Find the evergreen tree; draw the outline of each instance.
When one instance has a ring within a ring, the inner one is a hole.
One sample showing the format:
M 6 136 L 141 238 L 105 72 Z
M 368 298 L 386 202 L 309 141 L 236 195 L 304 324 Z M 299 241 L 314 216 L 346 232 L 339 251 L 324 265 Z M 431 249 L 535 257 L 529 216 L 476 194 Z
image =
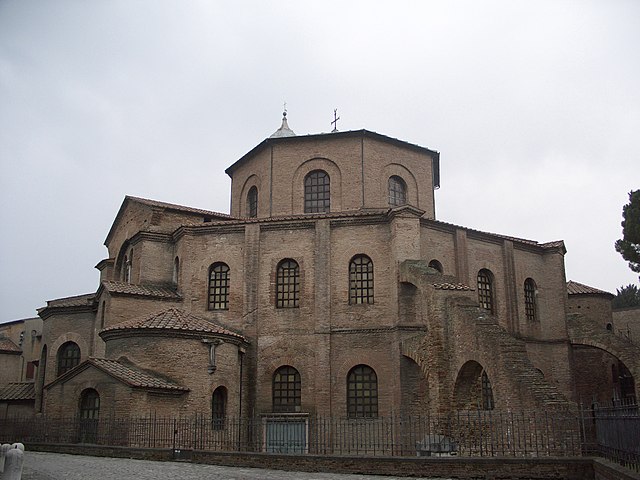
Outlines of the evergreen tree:
M 636 285 L 630 284 L 628 286 L 624 286 L 616 290 L 616 295 L 612 301 L 612 308 L 620 308 L 640 306 L 640 289 Z
M 623 228 L 623 238 L 616 241 L 615 246 L 616 251 L 620 253 L 624 259 L 629 262 L 629 268 L 635 272 L 640 272 L 640 190 L 629 192 L 629 203 L 624 206 L 622 214 L 623 218 L 621 224 Z

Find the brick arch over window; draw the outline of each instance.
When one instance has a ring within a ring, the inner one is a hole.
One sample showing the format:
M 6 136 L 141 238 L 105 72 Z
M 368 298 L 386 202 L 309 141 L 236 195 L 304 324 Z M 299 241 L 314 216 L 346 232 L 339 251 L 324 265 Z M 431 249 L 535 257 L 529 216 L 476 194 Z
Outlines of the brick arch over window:
M 486 269 L 481 269 L 477 275 L 477 284 L 478 298 L 480 307 L 488 311 L 494 315 L 496 311 L 495 287 L 494 276 L 490 270 Z
M 291 195 L 291 213 L 298 214 L 304 213 L 304 190 L 305 179 L 312 171 L 323 171 L 328 174 L 330 181 L 330 211 L 335 212 L 342 210 L 342 175 L 340 170 L 336 163 L 331 160 L 324 158 L 313 158 L 302 163 L 296 170 L 292 178 Z
M 397 177 L 403 181 L 406 189 L 405 202 L 407 204 L 420 208 L 420 201 L 418 187 L 418 183 L 415 177 L 408 168 L 398 163 L 388 163 L 383 169 L 379 184 L 380 192 L 379 196 L 381 205 L 389 205 L 389 182 L 392 177 Z
M 272 398 L 273 412 L 288 413 L 300 412 L 301 408 L 301 376 L 297 369 L 288 365 L 280 367 L 274 372 L 272 382 Z
M 63 374 L 72 369 L 80 363 L 81 354 L 80 347 L 74 342 L 70 341 L 65 343 L 58 349 L 56 357 L 57 372 L 57 376 L 63 375 Z
M 454 388 L 454 406 L 459 410 L 493 410 L 495 405 L 492 385 L 488 374 L 478 362 L 470 360 L 463 365 L 458 373 Z
M 263 191 L 260 177 L 254 174 L 252 174 L 245 182 L 241 190 L 238 211 L 233 213 L 240 217 L 249 217 L 250 209 L 248 203 L 250 191 L 255 188 L 257 205 L 256 216 L 268 216 L 268 205 L 261 197 Z

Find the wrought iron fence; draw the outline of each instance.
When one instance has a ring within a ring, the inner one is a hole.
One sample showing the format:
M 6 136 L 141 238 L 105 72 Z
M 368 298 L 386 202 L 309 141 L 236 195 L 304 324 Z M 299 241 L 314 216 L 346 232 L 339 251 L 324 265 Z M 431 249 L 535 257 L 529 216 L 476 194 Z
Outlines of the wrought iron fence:
M 72 418 L 13 418 L 0 420 L 0 443 L 18 440 L 22 442 L 68 444 L 88 443 L 100 445 L 173 449 L 174 452 L 188 450 L 342 455 L 393 456 L 438 455 L 530 457 L 547 456 L 579 456 L 584 448 L 579 415 L 575 412 L 557 413 L 534 412 L 528 413 L 503 413 L 487 411 L 464 411 L 448 415 L 417 417 L 337 418 L 298 414 L 266 415 L 256 418 L 213 418 L 203 415 L 175 418 L 148 417 L 142 418 L 102 418 L 95 420 Z
M 628 403 L 617 401 L 611 406 L 594 405 L 589 409 L 581 409 L 582 427 L 582 434 L 585 453 L 601 455 L 635 471 L 640 472 L 640 410 L 636 402 Z

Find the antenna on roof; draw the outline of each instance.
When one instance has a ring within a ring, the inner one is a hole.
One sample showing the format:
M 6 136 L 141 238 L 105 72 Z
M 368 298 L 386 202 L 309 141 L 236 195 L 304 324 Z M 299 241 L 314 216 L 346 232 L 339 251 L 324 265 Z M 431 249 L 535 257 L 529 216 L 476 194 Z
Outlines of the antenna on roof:
M 337 109 L 334 109 L 334 119 L 331 123 L 334 127 L 331 133 L 338 132 L 337 125 L 337 121 L 341 118 L 337 116 Z

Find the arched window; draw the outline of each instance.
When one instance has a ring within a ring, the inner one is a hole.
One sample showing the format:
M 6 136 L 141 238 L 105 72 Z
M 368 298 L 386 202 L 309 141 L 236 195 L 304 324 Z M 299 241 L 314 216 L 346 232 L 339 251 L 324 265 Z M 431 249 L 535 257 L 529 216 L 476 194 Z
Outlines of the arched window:
M 59 376 L 70 370 L 79 364 L 80 360 L 80 348 L 75 342 L 67 342 L 59 348 L 57 356 L 57 375 Z
M 132 273 L 133 253 L 133 249 L 131 249 L 128 255 L 125 255 L 124 262 L 125 266 L 124 273 L 124 282 L 129 283 L 131 283 Z
M 230 268 L 224 263 L 219 262 L 213 264 L 210 268 L 209 272 L 208 305 L 208 310 L 228 310 L 229 290 L 229 276 Z
M 214 430 L 223 430 L 225 427 L 226 412 L 227 404 L 227 389 L 223 386 L 219 386 L 214 391 L 212 397 L 212 425 Z
M 178 285 L 179 278 L 180 264 L 179 258 L 177 255 L 174 260 L 173 271 L 172 280 L 174 285 Z
M 398 176 L 391 176 L 388 181 L 388 187 L 389 205 L 393 207 L 394 206 L 399 206 L 407 204 L 406 197 L 406 193 L 407 189 L 406 184 L 402 178 Z
M 488 269 L 483 269 L 478 272 L 477 279 L 477 287 L 480 307 L 485 309 L 492 313 L 495 313 L 495 305 L 493 290 L 493 275 Z
M 434 259 L 429 262 L 428 266 L 436 270 L 440 273 L 443 273 L 443 267 L 441 263 L 438 260 Z
M 330 211 L 330 180 L 329 176 L 325 171 L 319 170 L 311 171 L 305 178 L 304 183 L 304 212 L 309 213 L 326 212 Z
M 375 371 L 370 367 L 366 365 L 358 365 L 350 370 L 347 377 L 347 414 L 349 418 L 366 417 L 377 417 L 378 413 L 378 396 L 377 377 Z
M 103 301 L 101 307 L 100 324 L 101 326 L 100 327 L 101 329 L 104 328 L 105 321 L 106 307 L 106 303 L 107 302 Z
M 280 262 L 277 267 L 276 290 L 276 308 L 297 308 L 299 305 L 299 267 L 296 261 L 289 259 L 285 259 Z
M 98 419 L 99 415 L 100 403 L 100 399 L 99 395 L 97 391 L 93 389 L 86 389 L 81 393 L 80 406 L 80 418 L 85 420 L 89 419 L 93 420 Z
M 273 398 L 273 412 L 299 412 L 301 405 L 301 378 L 299 372 L 294 368 L 290 366 L 282 366 L 276 370 L 273 376 L 273 386 L 272 390 Z
M 536 294 L 536 285 L 533 279 L 527 278 L 524 283 L 524 293 L 525 309 L 526 319 L 530 321 L 537 321 Z
M 494 402 L 492 388 L 491 383 L 487 374 L 486 371 L 483 371 L 481 377 L 481 383 L 482 405 L 482 410 L 494 410 Z
M 251 218 L 257 217 L 258 205 L 258 191 L 256 186 L 252 186 L 249 190 L 247 196 L 246 210 L 246 215 Z
M 349 267 L 349 303 L 352 304 L 374 303 L 374 277 L 373 264 L 370 258 L 365 255 L 357 255 L 352 258 Z

